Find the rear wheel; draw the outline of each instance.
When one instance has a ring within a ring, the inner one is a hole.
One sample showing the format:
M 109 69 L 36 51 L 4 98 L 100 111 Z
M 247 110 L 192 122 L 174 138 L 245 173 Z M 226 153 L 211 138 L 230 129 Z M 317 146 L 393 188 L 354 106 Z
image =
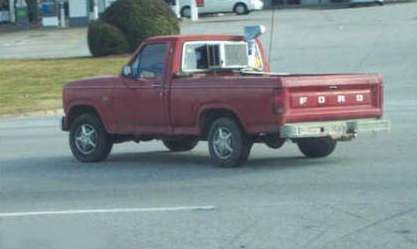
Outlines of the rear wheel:
M 243 165 L 247 160 L 253 143 L 234 119 L 228 118 L 220 118 L 215 120 L 211 126 L 208 137 L 209 150 L 210 154 L 211 161 L 218 166 L 223 167 L 238 167 Z
M 306 157 L 315 158 L 326 157 L 328 156 L 335 150 L 337 142 L 334 140 L 330 138 L 304 138 L 298 140 L 297 143 L 300 150 Z
M 238 15 L 242 15 L 250 13 L 249 12 L 247 6 L 243 3 L 240 3 L 236 4 L 234 8 L 234 12 Z
M 82 162 L 94 162 L 101 161 L 106 159 L 110 153 L 113 145 L 111 138 L 105 129 L 101 122 L 95 115 L 91 114 L 83 114 L 74 120 L 70 128 L 70 133 L 69 140 L 70 146 L 72 153 L 76 159 Z
M 198 143 L 198 138 L 194 137 L 182 137 L 184 138 L 170 139 L 166 139 L 162 140 L 163 144 L 171 151 L 176 152 L 188 151 L 193 149 Z

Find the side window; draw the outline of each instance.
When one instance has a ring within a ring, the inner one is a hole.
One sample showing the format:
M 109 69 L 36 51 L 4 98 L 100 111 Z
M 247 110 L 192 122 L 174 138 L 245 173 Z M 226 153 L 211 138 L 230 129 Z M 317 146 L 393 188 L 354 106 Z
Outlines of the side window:
M 161 76 L 163 74 L 165 67 L 165 57 L 167 45 L 165 44 L 151 44 L 145 46 L 138 55 L 132 65 L 132 70 L 135 78 L 153 78 Z

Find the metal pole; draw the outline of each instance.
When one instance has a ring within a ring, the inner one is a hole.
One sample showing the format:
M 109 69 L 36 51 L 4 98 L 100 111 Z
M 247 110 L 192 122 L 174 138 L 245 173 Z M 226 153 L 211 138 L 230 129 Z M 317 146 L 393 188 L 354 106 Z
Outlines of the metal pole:
M 272 11 L 271 24 L 270 39 L 269 43 L 268 60 L 269 65 L 271 62 L 272 55 L 273 41 L 275 29 L 275 8 L 273 8 Z
M 175 12 L 177 16 L 177 18 L 181 18 L 180 8 L 181 4 L 180 6 L 180 0 L 175 0 Z
M 198 21 L 198 9 L 196 4 L 196 0 L 191 0 L 191 21 Z
M 94 1 L 93 12 L 93 20 L 97 20 L 99 17 L 98 1 L 99 0 L 94 0 L 93 3 Z
M 11 23 L 15 23 L 16 22 L 15 9 L 14 0 L 9 0 L 9 13 L 10 21 Z
M 66 26 L 65 11 L 65 9 L 64 0 L 61 0 L 60 3 L 60 26 L 61 28 L 65 28 Z

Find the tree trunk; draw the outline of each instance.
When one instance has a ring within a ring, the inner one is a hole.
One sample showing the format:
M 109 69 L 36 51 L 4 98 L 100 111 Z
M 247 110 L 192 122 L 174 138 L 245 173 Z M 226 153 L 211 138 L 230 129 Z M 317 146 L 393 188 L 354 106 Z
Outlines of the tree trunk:
M 29 22 L 33 24 L 37 24 L 38 22 L 39 13 L 38 12 L 38 7 L 37 0 L 25 0 L 25 1 L 27 5 L 28 14 Z

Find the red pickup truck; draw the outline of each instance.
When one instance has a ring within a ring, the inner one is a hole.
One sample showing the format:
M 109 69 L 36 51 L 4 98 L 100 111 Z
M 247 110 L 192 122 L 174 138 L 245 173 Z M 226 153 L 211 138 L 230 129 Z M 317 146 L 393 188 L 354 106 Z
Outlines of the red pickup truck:
M 149 38 L 140 46 L 118 76 L 106 76 L 75 81 L 65 85 L 63 96 L 65 115 L 62 120 L 62 129 L 69 132 L 69 143 L 73 154 L 80 162 L 94 162 L 106 159 L 115 143 L 147 141 L 158 139 L 171 151 L 188 151 L 193 149 L 199 141 L 207 141 L 211 160 L 217 165 L 224 167 L 237 167 L 246 162 L 253 144 L 260 142 L 277 149 L 289 140 L 296 143 L 303 154 L 308 157 L 326 157 L 334 151 L 337 141 L 349 141 L 361 132 L 389 130 L 389 122 L 383 119 L 383 77 L 377 74 L 285 74 L 271 73 L 262 45 L 257 37 L 249 41 L 243 36 L 215 35 L 189 35 L 185 36 L 169 36 Z

